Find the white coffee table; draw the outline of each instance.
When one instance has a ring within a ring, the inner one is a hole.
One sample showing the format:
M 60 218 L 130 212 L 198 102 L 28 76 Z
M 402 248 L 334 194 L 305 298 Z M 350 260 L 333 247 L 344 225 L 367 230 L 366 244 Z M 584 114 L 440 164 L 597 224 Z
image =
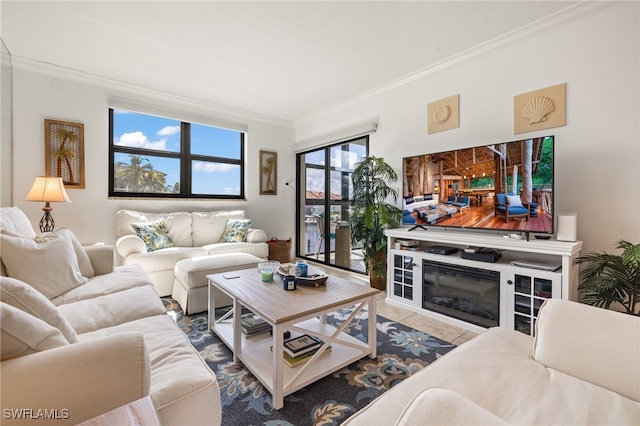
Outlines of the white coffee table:
M 241 361 L 272 394 L 274 409 L 281 409 L 284 404 L 284 397 L 336 371 L 365 356 L 376 357 L 376 296 L 380 291 L 365 285 L 356 284 L 337 277 L 330 276 L 325 287 L 313 288 L 300 286 L 294 291 L 284 291 L 281 277 L 275 276 L 274 282 L 266 283 L 261 281 L 256 267 L 237 271 L 208 275 L 209 289 L 209 326 L 233 352 L 234 362 Z M 292 368 L 283 363 L 283 336 L 286 329 L 295 334 L 308 334 L 319 337 L 326 343 L 309 361 Z M 255 336 L 245 336 L 241 333 L 240 320 L 241 315 L 233 315 L 234 312 L 242 312 L 243 306 L 266 320 L 272 327 L 272 336 L 266 333 Z M 368 343 L 363 342 L 343 332 L 364 307 L 368 307 Z M 215 319 L 215 287 L 233 299 L 233 309 L 219 319 Z M 325 314 L 351 306 L 356 307 L 343 325 L 337 328 L 326 323 Z M 322 353 L 330 345 L 331 349 L 327 354 Z

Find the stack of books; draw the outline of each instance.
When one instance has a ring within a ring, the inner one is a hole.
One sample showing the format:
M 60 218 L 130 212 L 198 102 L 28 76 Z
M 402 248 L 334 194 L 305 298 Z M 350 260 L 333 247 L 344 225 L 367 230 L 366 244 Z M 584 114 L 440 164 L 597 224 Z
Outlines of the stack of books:
M 249 314 L 242 315 L 241 322 L 241 327 L 242 333 L 248 336 L 257 334 L 271 330 L 271 325 L 269 324 L 261 317 L 252 313 L 247 313 Z
M 325 342 L 314 336 L 306 334 L 283 341 L 283 358 L 285 363 L 290 367 L 294 367 L 308 361 L 320 348 Z M 323 354 L 327 353 L 332 348 L 328 347 L 323 353 Z

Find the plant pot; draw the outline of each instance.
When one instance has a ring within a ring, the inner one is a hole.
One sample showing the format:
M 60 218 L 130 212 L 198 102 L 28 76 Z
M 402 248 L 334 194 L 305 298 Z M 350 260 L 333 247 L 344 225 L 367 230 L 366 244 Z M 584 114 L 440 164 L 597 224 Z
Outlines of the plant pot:
M 370 286 L 379 290 L 385 290 L 387 281 L 387 254 L 383 251 L 378 251 L 370 261 L 369 268 L 369 276 Z M 377 273 L 381 270 L 382 272 L 381 274 Z

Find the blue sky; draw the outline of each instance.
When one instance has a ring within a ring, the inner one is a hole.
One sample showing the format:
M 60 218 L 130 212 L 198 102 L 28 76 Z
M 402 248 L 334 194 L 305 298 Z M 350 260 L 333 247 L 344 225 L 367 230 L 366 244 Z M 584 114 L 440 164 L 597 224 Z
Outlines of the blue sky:
M 180 153 L 180 124 L 178 120 L 119 110 L 114 110 L 114 144 L 124 146 Z M 197 194 L 219 194 L 240 195 L 240 167 L 223 163 L 205 162 L 197 161 L 192 165 L 193 179 L 192 193 Z M 240 158 L 240 132 L 202 125 L 193 123 L 191 127 L 191 153 L 195 154 L 236 159 Z M 179 179 L 179 160 L 149 155 L 145 155 L 155 169 L 167 174 L 166 179 L 167 185 L 173 186 Z M 130 163 L 128 155 L 116 154 L 115 162 Z

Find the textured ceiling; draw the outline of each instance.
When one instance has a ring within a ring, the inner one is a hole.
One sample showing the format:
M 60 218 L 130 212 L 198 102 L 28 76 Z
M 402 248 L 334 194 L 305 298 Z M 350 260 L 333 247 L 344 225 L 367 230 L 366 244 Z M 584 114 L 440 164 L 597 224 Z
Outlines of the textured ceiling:
M 122 83 L 246 111 L 291 122 L 403 78 L 571 6 L 574 2 L 548 1 L 518 1 L 496 2 L 472 1 L 378 1 L 262 2 L 220 1 L 174 2 L 162 1 L 100 1 L 40 2 L 3 0 L 0 8 L 2 38 L 16 61 L 42 62 Z

